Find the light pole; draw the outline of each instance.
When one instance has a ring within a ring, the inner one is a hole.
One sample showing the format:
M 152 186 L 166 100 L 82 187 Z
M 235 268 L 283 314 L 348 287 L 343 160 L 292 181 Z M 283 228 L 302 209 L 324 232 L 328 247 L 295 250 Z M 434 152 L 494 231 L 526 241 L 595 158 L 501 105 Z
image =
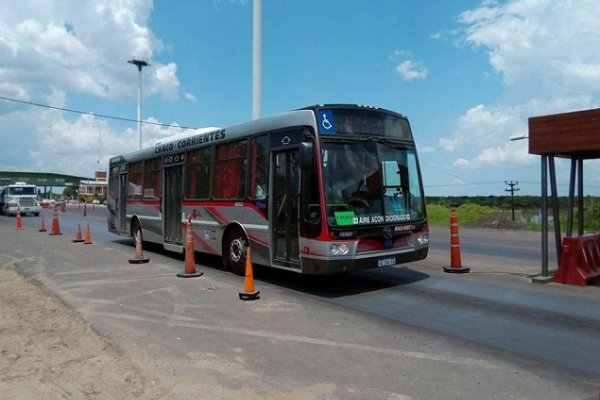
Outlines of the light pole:
M 253 119 L 260 118 L 262 113 L 262 0 L 254 0 L 253 3 L 253 69 L 252 67 L 253 75 L 252 74 L 253 81 Z
M 142 59 L 136 58 L 131 59 L 127 62 L 135 65 L 138 69 L 139 73 L 138 82 L 138 93 L 137 116 L 138 125 L 139 145 L 138 149 L 142 149 L 142 113 L 141 109 L 142 109 L 141 105 L 142 101 L 142 71 L 143 67 L 151 66 L 148 62 Z

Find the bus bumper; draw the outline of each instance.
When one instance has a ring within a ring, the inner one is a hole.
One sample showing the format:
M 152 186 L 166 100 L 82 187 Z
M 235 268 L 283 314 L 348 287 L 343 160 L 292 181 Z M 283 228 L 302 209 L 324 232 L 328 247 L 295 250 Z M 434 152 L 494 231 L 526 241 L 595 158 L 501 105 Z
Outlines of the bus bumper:
M 302 273 L 306 274 L 321 275 L 329 275 L 351 271 L 397 265 L 421 260 L 426 258 L 429 249 L 425 246 L 424 248 L 405 253 L 398 253 L 391 256 L 336 259 L 331 258 L 327 259 L 323 259 L 311 258 L 304 256 L 301 261 Z

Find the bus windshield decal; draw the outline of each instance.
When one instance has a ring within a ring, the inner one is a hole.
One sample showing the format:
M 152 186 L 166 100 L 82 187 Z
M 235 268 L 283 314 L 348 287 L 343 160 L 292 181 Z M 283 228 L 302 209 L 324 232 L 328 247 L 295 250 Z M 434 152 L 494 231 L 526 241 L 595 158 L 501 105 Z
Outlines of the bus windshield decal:
M 403 222 L 410 221 L 410 213 L 406 213 L 404 214 L 393 214 L 382 216 L 384 215 L 371 215 L 359 216 L 355 217 L 353 222 L 358 225 L 362 224 L 383 223 L 388 223 Z
M 354 211 L 336 211 L 334 215 L 337 226 L 351 225 L 355 224 L 355 215 Z
M 360 225 L 364 224 L 383 223 L 393 223 L 410 221 L 410 213 L 380 215 L 356 215 L 354 211 L 336 211 L 334 213 L 335 221 L 337 226 Z

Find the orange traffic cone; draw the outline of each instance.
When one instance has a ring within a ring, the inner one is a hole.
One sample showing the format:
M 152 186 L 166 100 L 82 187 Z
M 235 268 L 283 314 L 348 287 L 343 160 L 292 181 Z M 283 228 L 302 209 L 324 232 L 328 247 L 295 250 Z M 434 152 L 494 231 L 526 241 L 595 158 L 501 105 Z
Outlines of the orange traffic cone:
M 145 258 L 143 254 L 142 245 L 142 241 L 140 232 L 139 229 L 136 233 L 135 237 L 136 245 L 136 250 L 134 258 L 128 260 L 130 264 L 136 264 L 147 263 L 149 262 L 149 258 Z
M 38 231 L 41 232 L 45 232 L 47 231 L 45 225 L 45 220 L 44 216 L 41 216 L 40 225 Z
M 16 230 L 23 230 L 23 226 L 22 219 L 19 206 L 18 208 L 17 206 L 16 223 Z
M 90 227 L 88 223 L 87 226 L 86 232 L 85 239 L 83 243 L 85 245 L 87 245 L 92 244 L 91 237 Z
M 72 242 L 77 243 L 84 242 L 84 240 L 82 236 L 81 228 L 79 223 L 77 229 L 74 240 L 73 238 L 72 241 Z
M 196 271 L 194 251 L 193 240 L 193 236 L 191 222 L 192 216 L 190 215 L 188 219 L 186 234 L 185 255 L 185 268 L 183 273 L 178 273 L 177 276 L 184 278 L 198 277 L 204 274 Z
M 63 235 L 60 231 L 59 221 L 58 216 L 57 209 L 55 206 L 53 209 L 53 215 L 52 222 L 51 231 L 48 235 Z
M 252 265 L 250 247 L 248 247 L 246 251 L 246 258 L 244 288 L 244 292 L 239 292 L 239 298 L 242 300 L 254 300 L 259 298 L 260 291 L 255 291 Z
M 445 267 L 443 268 L 445 272 L 454 273 L 466 273 L 470 272 L 470 268 L 462 267 L 460 248 L 458 226 L 458 220 L 455 207 L 451 208 L 450 225 L 450 231 L 451 235 L 450 242 L 450 267 Z

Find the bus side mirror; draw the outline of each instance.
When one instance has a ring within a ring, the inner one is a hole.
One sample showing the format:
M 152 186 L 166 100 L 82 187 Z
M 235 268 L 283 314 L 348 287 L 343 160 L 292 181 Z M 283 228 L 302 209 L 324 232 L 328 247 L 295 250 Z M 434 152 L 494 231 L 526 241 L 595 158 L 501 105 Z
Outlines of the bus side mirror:
M 301 169 L 305 171 L 314 171 L 314 148 L 312 142 L 302 142 L 300 145 L 300 157 Z

